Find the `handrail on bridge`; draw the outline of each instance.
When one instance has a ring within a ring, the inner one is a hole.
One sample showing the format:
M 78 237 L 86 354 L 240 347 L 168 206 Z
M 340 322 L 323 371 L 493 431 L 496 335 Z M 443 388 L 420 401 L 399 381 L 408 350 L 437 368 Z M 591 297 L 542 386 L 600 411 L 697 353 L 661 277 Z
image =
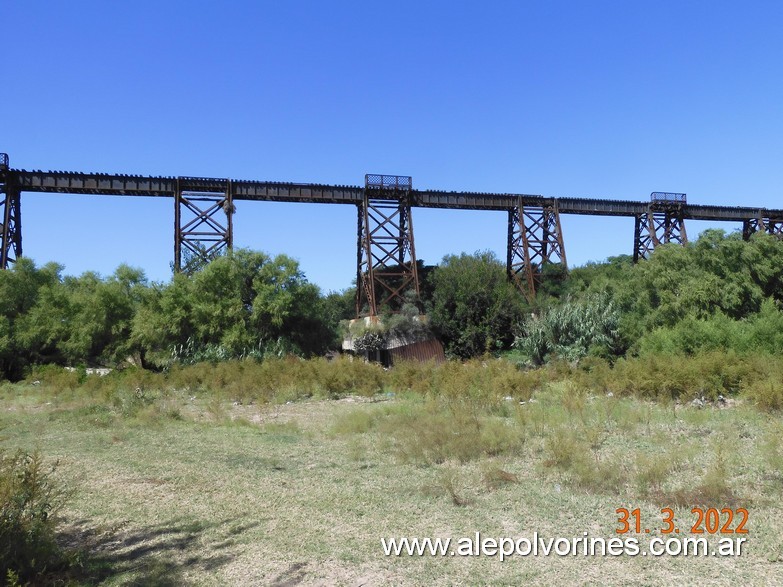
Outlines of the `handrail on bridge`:
M 686 204 L 686 194 L 684 193 L 656 192 L 652 192 L 650 196 L 652 203 L 669 203 Z
M 365 185 L 366 189 L 397 190 L 403 190 L 405 191 L 412 190 L 412 176 L 383 175 L 379 174 L 365 174 Z

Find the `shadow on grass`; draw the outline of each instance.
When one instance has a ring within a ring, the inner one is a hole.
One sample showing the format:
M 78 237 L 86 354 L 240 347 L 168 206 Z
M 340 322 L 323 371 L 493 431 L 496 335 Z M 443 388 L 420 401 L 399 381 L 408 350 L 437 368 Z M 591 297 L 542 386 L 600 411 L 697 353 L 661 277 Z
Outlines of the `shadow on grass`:
M 244 524 L 235 518 L 212 523 L 195 522 L 184 518 L 177 518 L 161 524 L 137 528 L 124 524 L 109 529 L 92 527 L 87 520 L 70 521 L 63 525 L 65 529 L 60 533 L 62 543 L 71 554 L 72 564 L 68 579 L 84 585 L 98 584 L 109 579 L 117 580 L 123 585 L 154 585 L 163 587 L 187 584 L 184 575 L 185 570 L 209 575 L 233 560 L 234 556 L 229 548 L 237 543 L 237 538 L 246 531 L 258 525 L 258 521 Z

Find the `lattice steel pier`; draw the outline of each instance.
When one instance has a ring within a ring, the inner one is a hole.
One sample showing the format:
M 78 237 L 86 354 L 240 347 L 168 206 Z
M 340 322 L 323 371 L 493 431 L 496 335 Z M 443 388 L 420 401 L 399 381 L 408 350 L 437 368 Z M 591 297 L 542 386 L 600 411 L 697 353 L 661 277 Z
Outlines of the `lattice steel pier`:
M 406 296 L 411 296 L 417 304 L 420 295 L 410 200 L 413 178 L 406 176 L 367 174 L 365 178 L 365 189 L 362 200 L 358 207 L 357 256 L 357 286 L 356 309 L 357 316 L 363 315 L 376 316 L 380 308 L 387 307 L 394 311 L 399 310 L 406 301 Z
M 176 190 L 174 196 L 175 233 L 174 256 L 175 271 L 190 270 L 231 249 L 233 245 L 233 216 L 235 209 L 233 202 L 232 184 L 231 180 L 208 180 L 201 178 L 180 177 L 176 179 Z M 225 183 L 225 191 L 217 192 L 212 184 L 216 181 Z M 183 259 L 189 262 L 183 264 Z
M 635 215 L 634 244 L 634 262 L 649 258 L 656 246 L 673 242 L 687 244 L 687 235 L 684 222 L 684 213 L 687 204 L 685 193 L 652 192 L 649 206 L 645 212 Z
M 21 193 L 15 175 L 10 172 L 8 155 L 0 152 L 0 234 L 2 239 L 0 253 L 0 269 L 6 269 L 22 255 L 21 210 Z
M 507 275 L 527 297 L 528 301 L 532 303 L 542 282 L 545 265 L 559 264 L 565 273 L 567 265 L 559 213 L 556 202 L 546 204 L 542 206 L 526 205 L 523 198 L 519 197 L 517 206 L 509 210 L 507 252 Z

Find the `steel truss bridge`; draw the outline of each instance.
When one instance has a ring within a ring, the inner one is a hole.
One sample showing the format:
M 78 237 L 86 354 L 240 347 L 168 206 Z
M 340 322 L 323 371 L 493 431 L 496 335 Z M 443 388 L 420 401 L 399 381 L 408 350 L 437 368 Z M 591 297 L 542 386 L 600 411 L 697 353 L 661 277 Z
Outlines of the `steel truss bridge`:
M 294 202 L 354 205 L 358 211 L 357 234 L 357 314 L 377 315 L 382 307 L 398 308 L 411 293 L 417 299 L 419 289 L 411 209 L 416 207 L 498 211 L 507 214 L 508 226 L 506 267 L 508 276 L 532 302 L 542 281 L 545 265 L 554 264 L 566 269 L 566 254 L 560 220 L 560 214 L 634 217 L 633 261 L 645 260 L 661 243 L 687 243 L 685 219 L 741 222 L 744 239 L 758 231 L 783 235 L 783 210 L 752 207 L 733 207 L 688 204 L 684 194 L 654 192 L 649 202 L 582 198 L 560 198 L 523 194 L 456 192 L 413 189 L 411 177 L 367 174 L 364 187 L 354 186 L 253 181 L 195 177 L 167 177 L 59 171 L 29 171 L 10 168 L 7 154 L 0 154 L 0 269 L 5 269 L 22 255 L 21 192 L 31 192 L 172 198 L 174 203 L 174 269 L 182 270 L 184 257 L 208 258 L 232 247 L 234 200 Z

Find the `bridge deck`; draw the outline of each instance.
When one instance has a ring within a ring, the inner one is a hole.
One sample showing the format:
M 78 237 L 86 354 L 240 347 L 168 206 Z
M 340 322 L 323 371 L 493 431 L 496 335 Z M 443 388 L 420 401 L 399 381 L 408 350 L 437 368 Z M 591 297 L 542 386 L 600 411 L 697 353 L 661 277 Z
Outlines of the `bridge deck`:
M 24 192 L 42 192 L 49 193 L 173 197 L 178 188 L 184 191 L 210 191 L 224 194 L 230 189 L 234 199 L 241 200 L 352 204 L 362 203 L 364 187 L 350 186 L 233 180 L 214 178 L 141 176 L 79 173 L 54 171 L 31 171 L 10 169 L 2 173 L 6 180 Z M 510 210 L 521 202 L 528 206 L 557 205 L 560 213 L 605 216 L 634 216 L 649 211 L 650 202 L 583 198 L 556 198 L 537 195 L 411 190 L 411 205 L 420 207 L 480 210 Z M 783 218 L 783 210 L 775 209 L 684 204 L 682 210 L 684 218 L 700 220 L 741 221 L 760 217 Z

